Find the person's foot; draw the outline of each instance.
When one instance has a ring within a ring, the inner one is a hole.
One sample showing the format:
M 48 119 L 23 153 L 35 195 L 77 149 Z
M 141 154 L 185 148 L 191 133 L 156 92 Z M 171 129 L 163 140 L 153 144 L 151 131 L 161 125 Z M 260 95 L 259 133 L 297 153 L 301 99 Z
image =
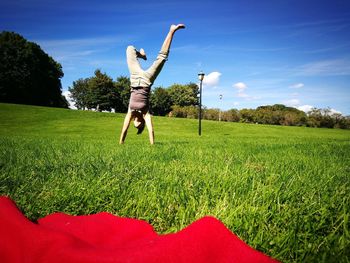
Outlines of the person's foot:
M 139 52 L 139 57 L 145 60 L 147 60 L 147 57 L 145 52 L 143 48 L 141 48 Z
M 185 27 L 185 25 L 183 24 L 178 24 L 176 25 L 171 25 L 170 30 L 174 32 L 180 29 L 184 29 Z

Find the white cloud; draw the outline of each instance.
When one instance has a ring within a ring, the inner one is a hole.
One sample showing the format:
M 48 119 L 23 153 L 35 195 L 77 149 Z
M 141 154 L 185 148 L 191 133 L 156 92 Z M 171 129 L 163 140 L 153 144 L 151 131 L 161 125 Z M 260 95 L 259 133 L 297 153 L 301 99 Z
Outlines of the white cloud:
M 341 112 L 334 109 L 330 109 L 330 111 L 329 115 L 339 114 L 343 114 Z
M 302 83 L 296 83 L 298 84 L 294 84 L 289 87 L 292 88 L 298 89 L 304 87 L 304 84 Z
M 221 75 L 223 75 L 219 72 L 212 72 L 207 75 L 205 75 L 203 81 L 203 85 L 204 85 L 208 87 L 214 87 L 218 85 L 220 78 Z
M 284 104 L 287 106 L 297 108 L 297 109 L 305 112 L 306 113 L 307 113 L 313 109 L 314 107 L 315 106 L 307 105 L 300 105 L 300 100 L 298 99 L 291 99 L 289 100 L 283 101 L 283 105 Z
M 258 99 L 260 98 L 256 96 L 252 96 L 246 93 L 245 92 L 245 91 L 248 87 L 245 83 L 241 82 L 239 82 L 232 85 L 232 87 L 236 88 L 238 90 L 237 95 L 237 97 L 244 98 L 242 99 L 249 100 L 253 100 Z
M 305 112 L 306 113 L 310 112 L 311 110 L 315 108 L 314 106 L 310 105 L 301 105 L 303 106 L 298 106 L 297 109 L 298 109 Z M 341 112 L 336 110 L 332 108 L 331 109 L 330 107 L 329 112 L 325 113 L 330 116 L 336 114 L 342 114 Z
M 315 106 L 307 105 L 301 105 L 303 106 L 298 106 L 297 109 L 298 109 L 307 113 L 307 112 L 311 111 L 314 107 Z
M 235 84 L 234 83 L 233 87 L 238 89 L 238 92 L 244 92 L 244 91 L 247 87 L 247 85 L 246 84 L 242 82 L 239 82 Z

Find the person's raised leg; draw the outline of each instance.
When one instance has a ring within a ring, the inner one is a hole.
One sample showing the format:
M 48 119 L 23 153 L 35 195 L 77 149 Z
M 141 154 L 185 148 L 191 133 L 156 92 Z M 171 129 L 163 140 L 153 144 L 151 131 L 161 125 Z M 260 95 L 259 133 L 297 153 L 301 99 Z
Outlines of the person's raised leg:
M 185 24 L 180 24 L 176 25 L 171 25 L 171 26 L 167 35 L 162 45 L 161 49 L 157 58 L 151 66 L 147 70 L 148 75 L 151 82 L 153 83 L 156 78 L 159 74 L 168 56 L 173 38 L 174 34 L 177 30 L 185 28 Z
M 125 117 L 123 126 L 121 134 L 119 143 L 122 144 L 123 144 L 127 135 L 127 133 L 130 123 L 132 119 L 132 114 L 130 110 L 129 110 Z
M 185 25 L 183 24 L 178 24 L 176 25 L 171 25 L 168 33 L 165 39 L 161 48 L 161 52 L 163 52 L 167 55 L 169 52 L 173 38 L 174 34 L 177 30 L 185 28 Z
M 151 116 L 152 116 L 148 111 L 144 116 L 145 123 L 147 127 L 149 135 L 150 144 L 154 145 L 154 133 L 152 120 Z

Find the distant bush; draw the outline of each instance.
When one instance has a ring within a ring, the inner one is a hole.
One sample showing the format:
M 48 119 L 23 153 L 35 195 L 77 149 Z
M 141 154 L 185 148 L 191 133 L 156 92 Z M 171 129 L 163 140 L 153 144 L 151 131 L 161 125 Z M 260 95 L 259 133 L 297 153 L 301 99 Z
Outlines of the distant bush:
M 186 106 L 182 107 L 178 105 L 174 105 L 173 104 L 172 109 L 170 116 L 174 117 L 185 118 L 198 118 L 198 107 L 194 106 Z
M 240 120 L 240 112 L 236 109 L 229 109 L 231 110 L 221 112 L 221 119 L 222 121 L 233 122 L 239 122 Z
M 348 116 L 344 117 L 339 113 L 333 113 L 329 108 L 323 109 L 321 109 L 313 108 L 308 114 L 306 125 L 310 127 L 334 128 L 349 129 L 350 129 L 350 117 Z
M 211 120 L 219 120 L 219 116 L 221 113 L 220 114 L 220 109 L 215 108 L 211 108 L 209 109 L 204 109 L 203 116 L 204 119 Z

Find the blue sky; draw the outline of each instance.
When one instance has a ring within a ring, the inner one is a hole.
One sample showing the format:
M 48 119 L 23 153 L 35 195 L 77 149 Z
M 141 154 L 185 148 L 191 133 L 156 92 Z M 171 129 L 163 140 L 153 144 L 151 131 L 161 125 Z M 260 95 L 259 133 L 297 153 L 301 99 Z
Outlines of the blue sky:
M 171 23 L 186 23 L 187 29 L 176 33 L 168 61 L 154 85 L 167 87 L 175 83 L 197 82 L 197 74 L 201 69 L 206 73 L 205 84 L 203 92 L 203 104 L 209 107 L 217 107 L 222 109 L 239 108 L 254 108 L 258 106 L 279 103 L 303 109 L 329 107 L 346 115 L 350 115 L 350 2 L 346 0 L 259 0 L 239 0 L 223 1 L 217 0 L 139 1 L 117 1 L 13 0 L 1 0 L 0 5 L 0 30 L 15 31 L 31 41 L 38 43 L 44 50 L 63 66 L 64 76 L 62 80 L 63 91 L 67 90 L 74 80 L 91 76 L 98 67 L 114 79 L 121 75 L 128 76 L 125 58 L 125 48 L 130 44 L 146 50 L 149 60 L 141 65 L 145 67 L 149 66 L 159 50 Z M 221 93 L 223 98 L 219 99 Z

